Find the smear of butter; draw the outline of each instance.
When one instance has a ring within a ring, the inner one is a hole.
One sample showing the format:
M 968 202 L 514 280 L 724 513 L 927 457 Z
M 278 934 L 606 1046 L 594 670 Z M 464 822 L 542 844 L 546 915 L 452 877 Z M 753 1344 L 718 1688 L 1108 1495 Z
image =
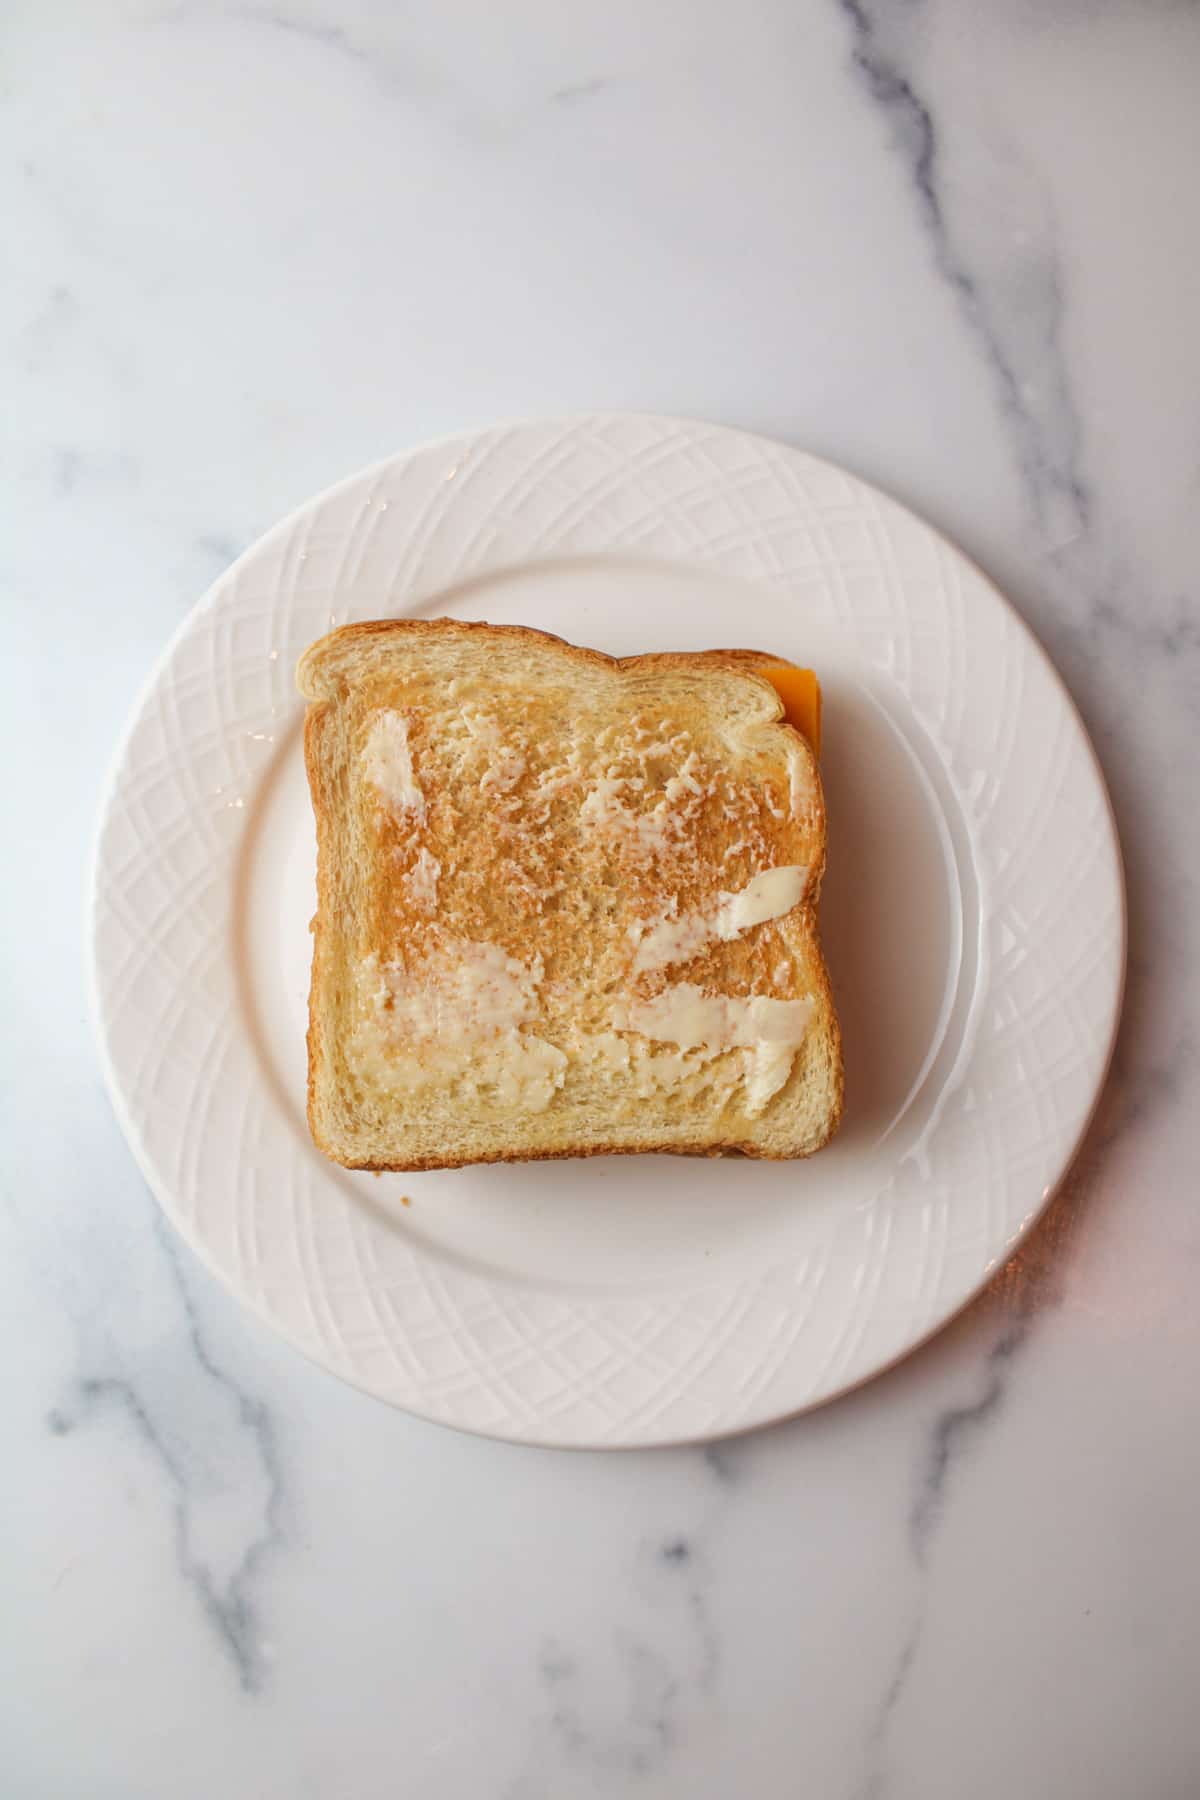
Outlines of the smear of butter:
M 633 963 L 635 973 L 663 968 L 673 963 L 690 959 L 699 953 L 714 934 L 711 916 L 700 913 L 689 913 L 673 919 L 666 919 L 647 931 L 638 944 Z
M 422 818 L 425 812 L 425 800 L 421 789 L 415 778 L 407 722 L 403 714 L 394 710 L 383 710 L 372 721 L 363 758 L 364 773 L 385 803 L 396 811 L 411 812 Z
M 436 910 L 438 897 L 438 883 L 441 872 L 441 863 L 422 845 L 413 865 L 404 879 L 409 896 L 414 904 L 420 911 L 431 914 Z
M 504 794 L 513 788 L 525 773 L 527 765 L 525 756 L 515 749 L 498 752 L 495 762 L 480 777 L 480 789 L 485 792 L 498 791 Z
M 763 871 L 738 892 L 722 896 L 716 916 L 716 936 L 729 941 L 757 924 L 782 916 L 791 910 L 802 898 L 807 883 L 808 871 L 805 865 L 789 865 Z
M 613 777 L 598 777 L 589 788 L 580 805 L 580 819 L 583 824 L 601 829 L 624 821 L 629 816 L 621 800 L 621 795 L 629 784 L 627 778 Z
M 721 893 L 715 908 L 664 920 L 649 930 L 639 942 L 633 965 L 635 973 L 656 970 L 693 957 L 711 941 L 731 941 L 756 925 L 785 915 L 802 899 L 809 872 L 804 865 L 791 865 L 760 872 L 746 887 L 735 893 Z
M 579 818 L 583 826 L 605 833 L 619 834 L 637 845 L 639 852 L 648 855 L 668 850 L 681 834 L 681 812 L 678 803 L 682 796 L 703 794 L 704 789 L 691 772 L 694 757 L 689 757 L 682 771 L 668 782 L 664 798 L 649 809 L 640 812 L 626 802 L 625 795 L 636 797 L 645 789 L 644 778 L 600 776 L 591 784 L 580 803 Z
M 494 944 L 454 939 L 410 968 L 398 963 L 379 966 L 373 956 L 364 960 L 360 976 L 367 990 L 366 1014 L 356 1034 L 356 1056 L 361 1069 L 386 1089 L 416 1091 L 436 1085 L 451 1086 L 468 1095 L 530 1111 L 544 1111 L 565 1080 L 568 1058 L 559 1047 L 523 1028 L 538 1011 L 537 988 L 544 974 L 540 955 L 525 965 Z
M 387 1012 L 394 1028 L 408 1039 L 418 1041 L 462 1042 L 482 1039 L 516 1029 L 537 1011 L 537 983 L 542 979 L 543 967 L 540 955 L 529 966 L 510 956 L 499 945 L 456 939 L 410 968 L 398 963 L 384 966 L 377 1004 Z
M 703 1047 L 716 1050 L 743 1048 L 751 1052 L 747 1074 L 747 1112 L 755 1117 L 787 1080 L 795 1053 L 804 1040 L 811 1023 L 813 1008 L 811 999 L 782 1000 L 760 994 L 743 997 L 707 993 L 695 983 L 677 983 L 650 1000 L 634 999 L 618 1002 L 612 1018 L 618 1030 L 633 1031 L 656 1041 L 673 1043 L 683 1050 Z

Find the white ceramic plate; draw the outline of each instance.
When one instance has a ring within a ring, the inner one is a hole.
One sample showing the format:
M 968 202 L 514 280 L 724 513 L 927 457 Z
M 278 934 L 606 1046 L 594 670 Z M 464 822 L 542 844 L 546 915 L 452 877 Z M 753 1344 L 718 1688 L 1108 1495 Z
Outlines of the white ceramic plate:
M 93 891 L 93 991 L 106 1072 L 120 1120 L 147 1180 L 174 1223 L 212 1270 L 301 1350 L 354 1383 L 426 1417 L 484 1433 L 542 1444 L 616 1446 L 704 1439 L 796 1413 L 864 1380 L 930 1335 L 1001 1265 L 1063 1176 L 1095 1103 L 1114 1037 L 1123 972 L 1124 920 L 1119 854 L 1103 784 L 1081 723 L 1042 651 L 981 573 L 919 519 L 841 470 L 775 443 L 703 424 L 637 416 L 598 416 L 497 428 L 430 445 L 356 476 L 307 505 L 243 556 L 191 615 L 153 676 L 120 749 L 100 822 Z M 307 643 L 343 621 L 419 613 L 527 623 L 612 652 L 755 645 L 818 668 L 827 694 L 823 771 L 831 830 L 822 927 L 844 1030 L 848 1102 L 840 1138 L 810 1163 L 608 1158 L 380 1178 L 339 1171 L 313 1150 L 305 1126 L 305 1025 L 315 853 L 292 671 Z

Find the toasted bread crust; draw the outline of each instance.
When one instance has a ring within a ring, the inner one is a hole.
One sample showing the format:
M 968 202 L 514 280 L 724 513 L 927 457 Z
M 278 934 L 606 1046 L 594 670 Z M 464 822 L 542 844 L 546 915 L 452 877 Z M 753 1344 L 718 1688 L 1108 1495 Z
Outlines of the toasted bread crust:
M 461 1167 L 472 1163 L 555 1159 L 605 1154 L 747 1155 L 778 1161 L 812 1154 L 830 1141 L 842 1118 L 844 1088 L 840 1036 L 829 978 L 817 941 L 816 910 L 825 858 L 824 811 L 815 759 L 805 739 L 784 722 L 778 694 L 756 667 L 779 661 L 768 653 L 751 650 L 655 653 L 616 658 L 528 627 L 447 620 L 372 621 L 343 627 L 308 648 L 298 667 L 298 686 L 309 701 L 303 743 L 318 835 L 317 905 L 308 1034 L 308 1120 L 316 1147 L 344 1167 L 381 1172 Z M 655 1130 L 649 1117 L 636 1136 L 620 1130 L 602 1138 L 566 1133 L 550 1144 L 510 1129 L 505 1140 L 430 1148 L 416 1143 L 358 1148 L 329 1123 L 337 1114 L 328 1101 L 338 1084 L 339 1055 L 344 1059 L 344 1015 L 329 998 L 345 986 L 345 924 L 352 907 L 343 841 L 349 779 L 347 745 L 339 734 L 339 715 L 360 689 L 366 670 L 375 678 L 392 650 L 427 649 L 451 661 L 458 646 L 491 652 L 552 651 L 556 666 L 586 674 L 603 671 L 634 677 L 733 675 L 755 697 L 754 725 L 768 725 L 798 764 L 814 799 L 809 891 L 802 906 L 807 952 L 803 965 L 805 991 L 812 996 L 827 1079 L 819 1118 L 807 1121 L 804 1137 L 722 1133 L 716 1121 L 688 1132 Z

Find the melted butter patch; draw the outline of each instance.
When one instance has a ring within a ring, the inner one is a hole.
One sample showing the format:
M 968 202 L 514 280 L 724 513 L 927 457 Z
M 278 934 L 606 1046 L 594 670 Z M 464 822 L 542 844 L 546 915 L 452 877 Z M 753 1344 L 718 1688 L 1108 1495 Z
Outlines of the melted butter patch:
M 645 855 L 668 852 L 679 845 L 702 802 L 711 797 L 715 791 L 698 751 L 689 748 L 683 733 L 647 742 L 648 732 L 636 728 L 633 743 L 618 744 L 611 729 L 597 734 L 596 748 L 620 753 L 640 773 L 615 773 L 622 761 L 610 762 L 606 773 L 592 779 L 579 805 L 580 824 L 601 834 L 625 839 Z M 647 774 L 654 763 L 668 763 L 672 772 L 663 771 L 661 798 L 644 807 L 641 803 L 659 791 Z
M 740 1048 L 751 1051 L 747 1073 L 747 1111 L 754 1117 L 788 1079 L 796 1050 L 802 1045 L 812 1019 L 811 999 L 784 1000 L 762 995 L 739 997 L 707 993 L 695 983 L 677 983 L 652 999 L 621 1001 L 614 1010 L 614 1025 L 660 1042 L 674 1043 L 681 1050 L 704 1049 L 719 1052 Z
M 543 976 L 540 958 L 526 966 L 491 943 L 451 942 L 414 971 L 368 959 L 360 967 L 361 1014 L 352 1049 L 357 1071 L 386 1093 L 416 1093 L 436 1087 L 478 1103 L 531 1112 L 545 1111 L 566 1082 L 572 1062 L 606 1078 L 627 1079 L 640 1100 L 671 1092 L 711 1068 L 726 1090 L 744 1079 L 747 1114 L 757 1116 L 786 1081 L 811 1019 L 811 1001 L 709 994 L 695 984 L 679 982 L 651 1000 L 626 998 L 613 1005 L 610 1030 L 573 1033 L 566 1050 L 525 1028 L 537 1009 L 536 989 Z
M 630 1047 L 626 1039 L 612 1030 L 583 1034 L 580 1046 L 580 1053 L 584 1059 L 607 1074 L 624 1074 L 629 1070 L 631 1059 Z
M 580 805 L 580 819 L 584 824 L 601 829 L 622 823 L 630 816 L 621 801 L 621 795 L 628 785 L 626 778 L 600 777 L 589 788 Z
M 514 748 L 497 753 L 495 763 L 485 771 L 480 779 L 480 789 L 485 792 L 497 791 L 506 794 L 519 782 L 525 773 L 527 765 L 525 756 Z
M 537 984 L 542 978 L 543 968 L 540 956 L 527 966 L 494 944 L 459 939 L 430 955 L 411 970 L 398 963 L 383 966 L 376 1010 L 386 1011 L 396 1029 L 417 1042 L 472 1040 L 519 1028 L 537 1009 Z
M 424 795 L 415 777 L 405 715 L 395 710 L 383 710 L 372 720 L 363 757 L 363 767 L 366 777 L 385 803 L 394 810 L 412 812 L 422 818 L 425 811 Z
M 646 786 L 642 777 L 598 777 L 589 788 L 580 804 L 579 815 L 581 824 L 603 833 L 618 833 L 633 841 L 644 854 L 663 849 L 680 834 L 681 822 L 669 799 L 664 799 L 648 810 L 640 812 L 627 805 L 622 797 L 627 792 L 635 795 Z
M 710 917 L 702 913 L 692 913 L 664 920 L 647 931 L 638 944 L 633 963 L 634 973 L 664 968 L 675 962 L 689 960 L 700 952 L 714 934 Z
M 734 1061 L 709 1045 L 699 1045 L 686 1050 L 656 1044 L 637 1035 L 623 1035 L 615 1030 L 581 1033 L 571 1046 L 573 1056 L 590 1072 L 604 1078 L 621 1077 L 625 1099 L 648 1100 L 674 1094 L 691 1084 L 694 1093 L 698 1082 L 709 1093 L 719 1090 L 723 1104 L 743 1077 L 744 1070 L 739 1066 L 723 1066 Z M 630 1112 L 627 1103 L 622 1111 Z
M 690 960 L 712 941 L 731 941 L 756 925 L 784 916 L 802 899 L 809 875 L 806 866 L 792 865 L 763 871 L 737 893 L 722 893 L 715 908 L 664 920 L 645 934 L 638 945 L 633 964 L 634 973 L 658 970 L 678 961 Z
M 548 1106 L 565 1079 L 568 1057 L 557 1046 L 523 1029 L 537 1010 L 537 986 L 544 972 L 540 956 L 527 966 L 492 944 L 460 940 L 449 943 L 412 968 L 366 959 L 359 972 L 364 1004 L 354 1043 L 355 1060 L 361 1072 L 387 1091 L 417 1091 L 437 1084 L 508 1107 L 540 1112 Z
M 413 905 L 421 912 L 431 914 L 437 909 L 438 883 L 441 872 L 441 863 L 423 845 L 412 867 L 404 878 L 406 890 Z
M 734 894 L 722 895 L 716 918 L 716 935 L 727 942 L 756 925 L 783 916 L 801 900 L 807 884 L 808 870 L 804 865 L 788 865 L 767 870 L 754 877 L 746 887 Z

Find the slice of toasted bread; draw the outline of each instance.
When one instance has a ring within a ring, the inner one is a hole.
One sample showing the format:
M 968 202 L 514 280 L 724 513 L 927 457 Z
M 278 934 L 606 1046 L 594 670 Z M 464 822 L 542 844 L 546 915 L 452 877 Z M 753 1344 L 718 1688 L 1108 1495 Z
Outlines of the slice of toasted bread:
M 299 664 L 298 686 L 309 701 L 304 745 L 318 832 L 318 894 L 310 1003 L 308 1116 L 315 1143 L 347 1168 L 417 1170 L 483 1161 L 643 1151 L 802 1157 L 824 1146 L 840 1121 L 843 1081 L 838 1024 L 817 937 L 817 904 L 825 857 L 825 810 L 815 760 L 760 669 L 777 659 L 741 650 L 612 658 L 530 629 L 445 620 L 366 623 L 341 628 L 310 647 Z

